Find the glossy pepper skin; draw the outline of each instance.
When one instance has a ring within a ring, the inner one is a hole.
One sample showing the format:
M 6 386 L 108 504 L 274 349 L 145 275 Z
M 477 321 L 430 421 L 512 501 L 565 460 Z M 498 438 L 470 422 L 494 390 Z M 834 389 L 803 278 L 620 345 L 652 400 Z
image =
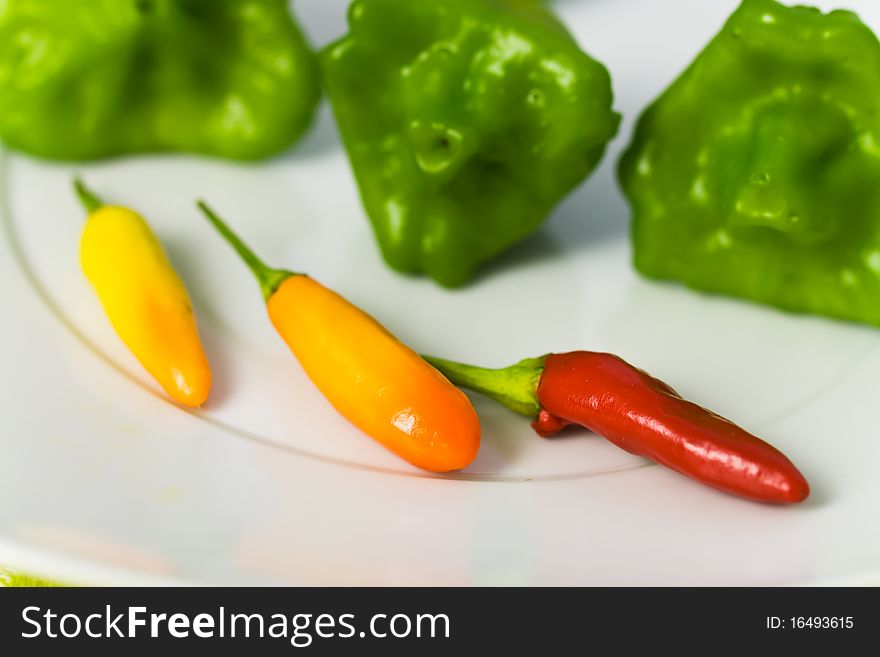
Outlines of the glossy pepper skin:
M 239 160 L 263 158 L 281 152 L 298 138 L 308 126 L 321 94 L 317 61 L 289 11 L 286 0 L 24 0 L 8 0 L 0 5 L 0 138 L 11 147 L 40 157 L 64 160 L 86 160 L 143 152 L 183 151 Z
M 270 319 L 311 380 L 340 414 L 366 434 L 411 464 L 431 472 L 446 472 L 464 468 L 474 460 L 479 449 L 481 432 L 479 420 L 468 398 L 410 348 L 399 341 L 373 318 L 343 298 L 306 275 L 268 269 L 206 205 L 200 204 L 207 217 L 243 258 L 260 281 Z
M 804 477 L 786 456 L 772 446 L 729 421 L 681 397 L 669 386 L 612 354 L 579 351 L 526 360 L 503 370 L 487 370 L 429 357 L 425 357 L 455 383 L 485 393 L 511 409 L 534 419 L 532 426 L 540 436 L 552 436 L 571 423 L 590 429 L 626 451 L 646 458 L 721 491 L 755 501 L 775 503 L 799 503 L 809 496 L 809 487 Z
M 207 401 L 212 385 L 211 369 L 201 342 L 191 301 L 183 283 L 169 261 L 160 243 L 143 217 L 127 208 L 103 204 L 81 184 L 77 183 L 78 193 L 89 211 L 80 242 L 80 258 L 83 271 L 95 290 L 115 331 L 148 373 L 155 379 L 173 400 L 186 406 L 199 407 Z
M 620 117 L 612 111 L 611 81 L 605 67 L 584 53 L 555 17 L 537 0 L 355 0 L 349 11 L 350 33 L 322 51 L 321 60 L 326 86 L 374 233 L 387 263 L 400 272 L 425 273 L 444 286 L 460 286 L 469 280 L 478 266 L 535 231 L 559 201 L 586 178 L 602 157 L 606 143 L 615 135 Z
M 745 0 L 719 33 L 691 65 L 644 113 L 619 168 L 621 183 L 633 210 L 632 235 L 636 268 L 647 277 L 678 280 L 693 288 L 741 297 L 790 311 L 816 313 L 880 326 L 880 41 L 854 14 L 842 10 L 824 14 L 813 8 L 784 6 L 772 0 Z

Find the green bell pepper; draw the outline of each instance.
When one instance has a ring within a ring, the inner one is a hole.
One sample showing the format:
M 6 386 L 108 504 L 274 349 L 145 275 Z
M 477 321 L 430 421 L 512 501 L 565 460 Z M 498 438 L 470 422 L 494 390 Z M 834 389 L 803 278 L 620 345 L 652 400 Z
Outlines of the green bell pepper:
M 350 33 L 321 52 L 325 83 L 369 218 L 386 261 L 400 272 L 425 272 L 445 287 L 465 284 L 477 266 L 536 230 L 556 204 L 592 172 L 618 127 L 619 116 L 612 111 L 612 88 L 606 68 L 583 52 L 558 20 L 537 0 L 355 0 L 349 11 Z
M 320 78 L 316 58 L 290 14 L 287 0 L 7 0 L 0 2 L 0 138 L 15 149 L 51 159 L 83 160 L 141 152 L 185 151 L 235 159 L 261 158 L 280 152 L 300 136 L 308 126 L 320 97 Z
M 745 0 L 710 44 L 640 118 L 633 141 L 620 162 L 620 179 L 633 211 L 632 235 L 636 268 L 648 277 L 679 280 L 692 288 L 737 296 L 796 312 L 808 312 L 880 325 L 880 41 L 852 12 L 836 11 L 825 14 L 814 8 L 784 6 L 772 0 Z

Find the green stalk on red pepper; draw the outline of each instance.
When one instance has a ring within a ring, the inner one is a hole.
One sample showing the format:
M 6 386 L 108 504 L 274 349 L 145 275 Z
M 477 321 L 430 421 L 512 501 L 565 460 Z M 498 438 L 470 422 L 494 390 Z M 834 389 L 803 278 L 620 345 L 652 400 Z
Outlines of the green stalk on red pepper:
M 510 409 L 532 419 L 532 426 L 539 435 L 550 438 L 569 425 L 578 425 L 590 429 L 626 451 L 644 457 L 713 488 L 754 501 L 785 504 L 802 502 L 809 496 L 809 486 L 805 478 L 786 456 L 774 447 L 724 418 L 684 399 L 668 385 L 611 354 L 583 351 L 577 351 L 524 360 L 507 368 L 487 369 L 427 356 L 423 357 L 455 384 L 485 394 Z
M 880 325 L 880 41 L 851 11 L 824 13 L 809 7 L 787 7 L 773 0 L 745 0 L 719 33 L 689 67 L 641 116 L 632 142 L 620 163 L 620 180 L 633 212 L 632 232 L 635 264 L 640 272 L 652 278 L 678 280 L 696 289 L 738 296 L 791 311 L 815 313 Z
M 613 110 L 610 78 L 604 66 L 584 53 L 556 17 L 537 0 L 355 0 L 349 11 L 350 33 L 321 52 L 325 83 L 381 253 L 390 266 L 403 272 L 427 274 L 444 286 L 464 285 L 479 265 L 537 230 L 557 203 L 592 172 L 618 127 L 619 117 Z

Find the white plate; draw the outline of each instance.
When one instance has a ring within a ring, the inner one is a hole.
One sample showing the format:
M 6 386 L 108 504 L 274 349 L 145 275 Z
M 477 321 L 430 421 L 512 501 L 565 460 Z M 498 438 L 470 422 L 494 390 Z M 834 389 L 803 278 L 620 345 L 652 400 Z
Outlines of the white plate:
M 586 49 L 610 66 L 625 124 L 598 173 L 562 206 L 540 234 L 502 259 L 472 286 L 457 292 L 443 291 L 426 280 L 395 275 L 380 262 L 328 110 L 302 145 L 278 161 L 251 167 L 188 157 L 132 158 L 77 168 L 101 195 L 138 208 L 150 218 L 191 289 L 216 375 L 215 395 L 206 411 L 192 414 L 168 404 L 115 337 L 78 267 L 77 246 L 82 214 L 69 188 L 73 168 L 4 154 L 2 164 L 0 379 L 0 562 L 69 580 L 93 583 L 199 582 L 245 584 L 627 584 L 749 585 L 880 581 L 878 432 L 875 414 L 880 333 L 873 329 L 780 312 L 639 280 L 628 265 L 627 212 L 612 173 L 638 112 L 682 69 L 736 5 L 735 1 L 569 1 L 556 6 Z M 418 350 L 493 366 L 548 352 L 580 348 L 614 351 L 777 444 L 801 467 L 813 484 L 813 498 L 800 508 L 770 508 L 725 496 L 634 457 L 585 432 L 543 442 L 523 420 L 479 397 L 474 400 L 484 422 L 484 447 L 474 466 L 454 477 L 426 477 L 348 426 L 313 388 L 268 323 L 257 286 L 236 257 L 193 209 L 196 196 L 209 199 L 270 263 L 307 271 L 369 311 Z M 344 0 L 303 0 L 298 10 L 317 43 L 343 32 Z M 880 29 L 880 4 L 852 1 L 868 23 Z

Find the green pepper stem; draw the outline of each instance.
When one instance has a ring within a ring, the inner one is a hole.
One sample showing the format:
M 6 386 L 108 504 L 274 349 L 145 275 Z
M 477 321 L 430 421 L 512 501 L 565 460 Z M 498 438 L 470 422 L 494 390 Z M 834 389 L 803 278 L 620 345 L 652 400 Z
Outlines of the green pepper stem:
M 423 355 L 424 359 L 442 373 L 455 385 L 481 393 L 495 400 L 514 412 L 533 418 L 537 416 L 541 409 L 537 396 L 537 387 L 544 370 L 544 357 L 526 359 L 506 368 L 496 369 L 487 369 Z
M 77 195 L 81 203 L 89 213 L 94 212 L 105 205 L 103 201 L 87 187 L 81 179 L 77 177 L 73 180 L 73 185 Z
M 284 281 L 293 276 L 300 275 L 294 272 L 270 268 L 253 252 L 205 202 L 200 200 L 197 204 L 199 208 L 219 233 L 234 249 L 244 261 L 257 279 L 261 288 L 264 297 L 267 301 Z

